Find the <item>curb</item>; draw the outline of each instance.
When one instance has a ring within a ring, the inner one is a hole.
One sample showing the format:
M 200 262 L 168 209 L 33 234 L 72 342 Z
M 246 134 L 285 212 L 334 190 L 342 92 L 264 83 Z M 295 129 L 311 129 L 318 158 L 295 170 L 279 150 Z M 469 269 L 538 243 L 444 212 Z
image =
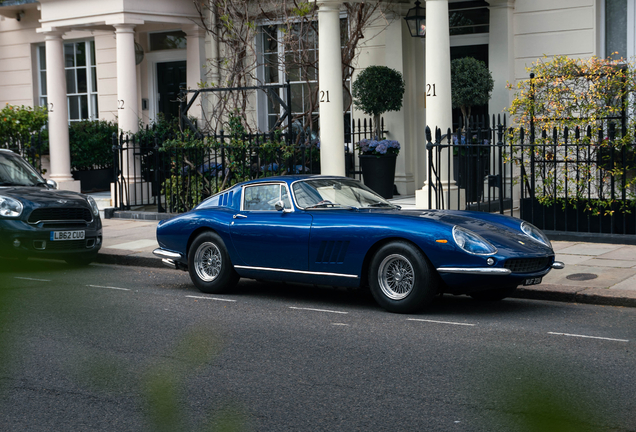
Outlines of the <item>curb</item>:
M 155 268 L 168 268 L 162 262 L 160 258 L 132 255 L 111 254 L 100 251 L 93 262 L 97 263 L 115 265 L 122 265 Z

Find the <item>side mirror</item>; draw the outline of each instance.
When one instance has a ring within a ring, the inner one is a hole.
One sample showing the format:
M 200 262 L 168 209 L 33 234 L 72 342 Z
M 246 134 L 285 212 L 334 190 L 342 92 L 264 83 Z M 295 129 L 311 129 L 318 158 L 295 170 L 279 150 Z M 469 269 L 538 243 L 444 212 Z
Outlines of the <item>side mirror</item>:
M 288 212 L 292 210 L 290 210 L 285 208 L 284 202 L 281 199 L 274 204 L 275 209 L 278 211 Z
M 46 181 L 47 186 L 51 188 L 56 189 L 58 188 L 58 185 L 56 181 L 49 179 Z

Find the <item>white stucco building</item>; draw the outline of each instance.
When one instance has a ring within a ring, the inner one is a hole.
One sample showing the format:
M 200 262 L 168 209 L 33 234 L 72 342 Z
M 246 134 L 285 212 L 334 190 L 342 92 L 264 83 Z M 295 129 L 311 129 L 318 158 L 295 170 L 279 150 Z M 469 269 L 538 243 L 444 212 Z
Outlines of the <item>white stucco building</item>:
M 210 67 L 219 47 L 197 24 L 199 15 L 192 0 L 5 0 L 0 3 L 0 103 L 16 105 L 48 105 L 51 163 L 50 176 L 63 188 L 80 190 L 71 177 L 68 150 L 68 122 L 84 119 L 116 120 L 123 131 L 136 131 L 140 122 L 148 124 L 161 112 L 167 113 L 176 109 L 173 100 L 180 87 L 196 88 L 200 81 L 215 81 Z M 616 51 L 627 58 L 636 54 L 636 0 L 475 0 L 471 1 L 427 0 L 427 28 L 434 27 L 442 15 L 434 11 L 447 9 L 451 18 L 447 41 L 434 31 L 425 39 L 411 37 L 403 18 L 415 2 L 404 1 L 365 30 L 355 70 L 371 65 L 385 65 L 401 71 L 407 84 L 402 111 L 384 114 L 389 137 L 402 143 L 396 170 L 396 184 L 401 195 L 413 195 L 426 181 L 425 127 L 432 115 L 427 113 L 436 102 L 431 98 L 450 98 L 435 73 L 428 74 L 450 61 L 445 49 L 437 56 L 437 47 L 448 45 L 451 57 L 474 56 L 487 62 L 495 81 L 495 89 L 487 111 L 491 114 L 501 113 L 510 103 L 512 96 L 505 84 L 528 78 L 524 68 L 543 56 L 564 55 L 575 57 L 605 56 Z M 338 76 L 330 71 L 337 70 L 338 49 L 320 50 L 339 42 L 340 0 L 317 0 L 319 7 L 319 33 L 320 86 L 337 86 Z M 321 122 L 329 121 L 336 126 L 342 113 L 320 104 Z M 322 140 L 340 149 L 341 128 L 333 127 Z M 267 130 L 267 113 L 256 103 L 256 119 Z M 337 160 L 327 170 L 337 172 L 341 169 Z

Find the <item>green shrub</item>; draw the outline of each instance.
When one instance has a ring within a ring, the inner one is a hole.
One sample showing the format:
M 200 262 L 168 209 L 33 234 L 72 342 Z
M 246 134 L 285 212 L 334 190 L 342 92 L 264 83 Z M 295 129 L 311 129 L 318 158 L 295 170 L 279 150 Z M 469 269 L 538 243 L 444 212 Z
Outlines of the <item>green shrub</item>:
M 113 133 L 117 133 L 119 127 L 115 123 L 99 120 L 94 121 L 84 121 L 71 123 L 69 129 L 69 140 L 71 156 L 71 162 L 72 170 L 77 171 L 112 167 L 114 157 L 112 147 L 113 143 L 112 139 Z
M 352 88 L 352 94 L 355 106 L 365 113 L 374 117 L 375 135 L 377 139 L 381 139 L 380 134 L 380 117 L 384 112 L 400 110 L 402 106 L 405 84 L 401 73 L 395 70 L 385 66 L 369 66 L 360 73 L 354 82 Z
M 0 112 L 0 136 L 1 144 L 7 147 L 12 147 L 19 148 L 21 151 L 30 149 L 31 144 L 31 136 L 42 131 L 47 124 L 48 116 L 46 108 L 42 107 L 37 107 L 15 106 L 7 104 Z M 40 151 L 46 150 L 46 145 Z
M 490 99 L 492 91 L 494 87 L 494 82 L 490 71 L 484 62 L 471 57 L 456 59 L 451 62 L 451 86 L 452 104 L 453 108 L 460 108 L 461 110 L 465 126 L 468 126 L 468 122 L 471 112 L 471 107 L 487 104 Z

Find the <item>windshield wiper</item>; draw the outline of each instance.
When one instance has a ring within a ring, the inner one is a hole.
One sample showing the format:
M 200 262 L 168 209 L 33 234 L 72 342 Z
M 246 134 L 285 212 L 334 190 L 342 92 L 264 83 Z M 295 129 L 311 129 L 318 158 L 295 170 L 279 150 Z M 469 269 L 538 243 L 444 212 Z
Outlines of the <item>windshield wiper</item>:
M 366 207 L 392 207 L 390 208 L 396 207 L 395 205 L 388 203 L 379 202 L 375 202 L 375 203 L 370 204 Z
M 305 206 L 305 210 L 311 209 L 322 208 L 344 208 L 349 209 L 358 210 L 358 208 L 351 206 L 335 203 L 329 202 L 325 202 L 323 203 L 319 203 L 306 207 Z

